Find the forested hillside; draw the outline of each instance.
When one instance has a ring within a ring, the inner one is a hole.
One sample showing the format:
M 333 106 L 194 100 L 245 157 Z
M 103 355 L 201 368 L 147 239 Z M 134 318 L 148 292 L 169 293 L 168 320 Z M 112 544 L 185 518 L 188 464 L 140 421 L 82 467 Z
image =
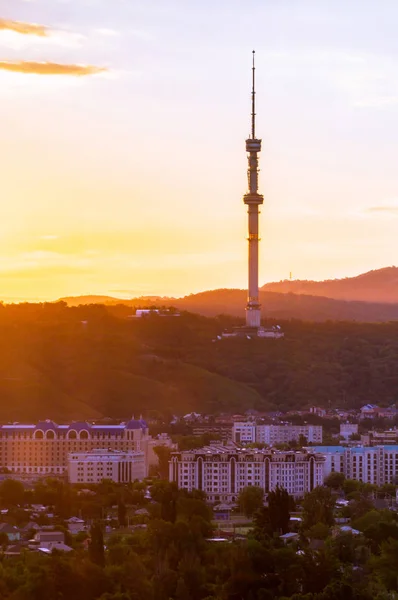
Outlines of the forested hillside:
M 398 304 L 340 300 L 301 293 L 287 293 L 267 291 L 260 291 L 260 297 L 263 318 L 288 319 L 299 319 L 315 321 L 340 320 L 353 320 L 366 322 L 398 320 Z M 180 310 L 194 312 L 205 316 L 212 317 L 222 314 L 243 318 L 247 294 L 246 290 L 232 289 L 219 289 L 190 295 L 182 298 L 151 298 L 145 297 L 128 300 L 119 300 L 115 298 L 90 296 L 64 298 L 63 300 L 71 307 L 83 304 L 102 303 L 108 306 L 113 306 L 122 302 L 130 308 L 130 313 L 135 314 L 135 308 L 153 306 L 173 306 Z
M 96 305 L 69 308 L 63 303 L 51 304 L 13 305 L 0 307 L 0 421 L 48 418 L 59 420 L 106 417 L 125 418 L 135 413 L 185 413 L 192 410 L 208 413 L 227 411 L 237 412 L 253 408 L 265 410 L 275 408 L 286 409 L 313 405 L 354 407 L 369 401 L 387 405 L 398 399 L 398 323 L 372 324 L 341 322 L 315 323 L 296 321 L 279 321 L 285 332 L 285 338 L 280 340 L 229 339 L 214 342 L 215 336 L 234 321 L 226 317 L 212 319 L 186 313 L 174 318 L 151 317 L 140 319 L 127 319 L 131 308 L 121 305 L 108 307 Z

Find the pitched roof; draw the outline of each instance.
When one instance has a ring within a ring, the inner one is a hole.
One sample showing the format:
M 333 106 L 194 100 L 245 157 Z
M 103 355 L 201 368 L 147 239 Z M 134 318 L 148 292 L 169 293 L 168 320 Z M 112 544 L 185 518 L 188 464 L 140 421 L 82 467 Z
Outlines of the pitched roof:
M 0 526 L 0 532 L 5 533 L 19 533 L 19 530 L 15 527 L 11 525 L 8 523 L 1 523 Z

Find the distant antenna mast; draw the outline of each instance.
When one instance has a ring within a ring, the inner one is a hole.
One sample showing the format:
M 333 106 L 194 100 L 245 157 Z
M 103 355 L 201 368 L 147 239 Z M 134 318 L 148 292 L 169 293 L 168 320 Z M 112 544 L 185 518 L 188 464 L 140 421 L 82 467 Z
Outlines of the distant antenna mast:
M 256 117 L 255 108 L 255 50 L 253 50 L 252 53 L 253 56 L 252 61 L 252 113 L 251 117 L 252 123 L 252 129 L 251 133 L 252 135 L 252 139 L 255 139 L 255 115 Z

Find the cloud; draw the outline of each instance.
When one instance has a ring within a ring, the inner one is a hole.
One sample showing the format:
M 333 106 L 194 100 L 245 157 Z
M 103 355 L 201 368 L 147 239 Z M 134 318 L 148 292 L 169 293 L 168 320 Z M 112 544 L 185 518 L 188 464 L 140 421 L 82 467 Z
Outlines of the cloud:
M 48 35 L 49 31 L 47 27 L 41 25 L 10 20 L 0 19 L 0 30 L 6 31 L 10 31 L 21 34 L 26 35 L 34 35 L 40 37 L 45 37 Z
M 389 206 L 385 205 L 386 206 L 380 205 L 382 206 L 376 206 L 370 207 L 366 209 L 366 212 L 371 213 L 381 213 L 398 214 L 398 206 L 392 206 L 394 205 Z
M 99 28 L 94 31 L 97 33 L 97 34 L 108 37 L 113 37 L 118 36 L 121 34 L 119 32 L 113 29 L 107 28 Z
M 0 61 L 0 70 L 18 73 L 42 75 L 55 75 L 76 76 L 78 77 L 92 75 L 107 71 L 107 69 L 90 65 L 61 64 L 57 63 L 47 62 L 17 61 L 19 62 L 7 61 Z

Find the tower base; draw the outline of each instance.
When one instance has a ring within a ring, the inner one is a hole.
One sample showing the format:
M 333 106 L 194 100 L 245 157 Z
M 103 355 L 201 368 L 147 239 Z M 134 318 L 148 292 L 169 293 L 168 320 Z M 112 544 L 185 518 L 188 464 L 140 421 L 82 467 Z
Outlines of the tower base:
M 274 326 L 270 328 L 258 327 L 240 326 L 242 327 L 234 327 L 232 331 L 227 331 L 223 332 L 219 338 L 220 339 L 230 338 L 237 337 L 250 339 L 254 338 L 258 338 L 279 339 L 284 337 L 284 334 L 278 326 Z
M 253 305 L 248 305 L 246 308 L 246 326 L 248 327 L 255 328 L 259 328 L 261 325 L 261 310 L 259 304 L 255 307 L 251 306 Z

